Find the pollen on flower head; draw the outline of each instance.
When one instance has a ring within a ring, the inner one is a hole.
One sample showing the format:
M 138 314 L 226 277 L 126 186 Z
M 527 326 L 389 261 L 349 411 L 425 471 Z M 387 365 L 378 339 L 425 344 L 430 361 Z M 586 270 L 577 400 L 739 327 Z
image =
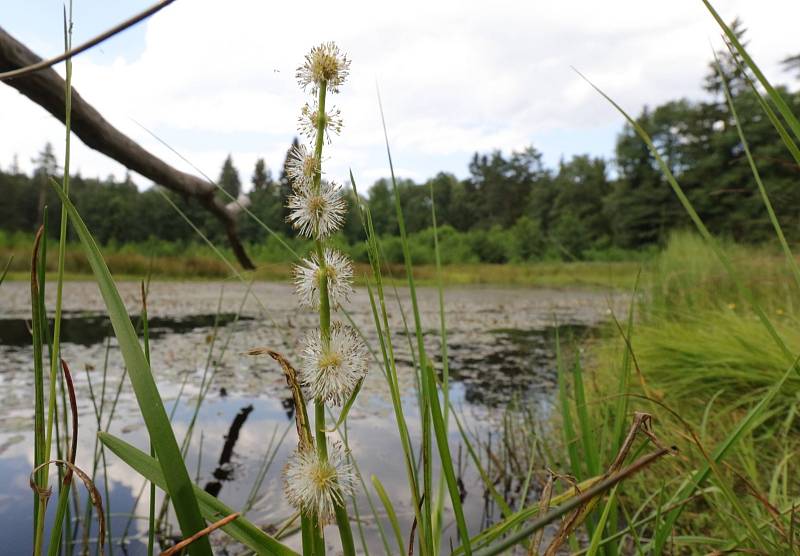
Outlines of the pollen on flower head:
M 326 42 L 315 47 L 306 55 L 304 64 L 297 69 L 296 76 L 301 87 L 305 88 L 311 85 L 312 93 L 316 93 L 322 85 L 330 92 L 337 93 L 349 74 L 350 60 L 341 52 L 336 44 L 332 42 Z
M 341 195 L 339 186 L 332 182 L 321 181 L 317 190 L 309 186 L 297 187 L 289 198 L 287 203 L 290 213 L 287 219 L 300 234 L 307 237 L 319 239 L 327 237 L 339 230 L 343 223 L 347 206 Z
M 327 441 L 328 456 L 326 461 L 321 460 L 317 451 L 310 447 L 298 448 L 290 458 L 284 470 L 285 493 L 290 504 L 308 517 L 317 516 L 322 524 L 333 522 L 336 506 L 344 504 L 344 497 L 352 494 L 355 478 L 352 467 L 347 461 L 347 453 L 340 442 Z
M 315 399 L 320 399 L 338 406 L 348 399 L 359 382 L 367 374 L 368 368 L 366 347 L 354 329 L 336 321 L 330 328 L 330 339 L 326 347 L 319 330 L 312 331 L 306 337 L 299 377 L 301 382 Z
M 292 184 L 296 188 L 308 187 L 312 185 L 315 176 L 320 170 L 320 165 L 319 161 L 309 149 L 303 144 L 299 144 L 292 147 L 289 153 L 286 164 L 286 172 Z
M 313 104 L 306 103 L 301 110 L 301 114 L 298 118 L 298 131 L 310 140 L 315 140 L 317 135 L 318 126 L 322 123 L 326 141 L 330 143 L 332 134 L 340 134 L 343 126 L 343 121 L 341 117 L 341 112 L 338 108 L 334 107 L 327 111 L 320 113 L 316 100 Z
M 320 267 L 318 254 L 313 253 L 309 259 L 304 259 L 294 267 L 294 280 L 298 297 L 301 305 L 315 309 L 319 307 L 319 298 L 322 279 L 327 277 L 328 297 L 331 308 L 337 308 L 350 297 L 353 291 L 351 284 L 353 274 L 352 263 L 346 256 L 334 249 L 329 248 L 324 251 L 324 268 Z

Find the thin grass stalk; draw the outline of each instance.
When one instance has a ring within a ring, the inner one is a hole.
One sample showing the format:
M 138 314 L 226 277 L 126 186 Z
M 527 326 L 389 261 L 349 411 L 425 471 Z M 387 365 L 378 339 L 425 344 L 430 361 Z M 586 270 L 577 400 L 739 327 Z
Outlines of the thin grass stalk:
M 482 465 L 479 457 L 471 443 L 454 407 L 452 413 L 453 417 L 463 441 L 472 460 L 485 486 L 489 491 L 493 499 L 500 509 L 503 514 L 504 518 L 512 517 L 513 511 L 500 493 L 498 493 L 493 482 Z
M 384 360 L 387 382 L 389 386 L 391 398 L 405 463 L 408 483 L 411 491 L 414 510 L 418 523 L 422 523 L 421 498 L 416 468 L 414 462 L 414 452 L 401 400 L 393 347 L 390 337 L 390 330 L 379 265 L 380 261 L 376 246 L 376 238 L 372 224 L 371 216 L 367 210 L 368 239 L 371 245 L 370 257 L 373 268 L 373 275 L 381 310 L 380 317 L 372 287 L 368 284 L 367 289 Z M 425 530 L 419 532 L 420 553 L 424 556 L 431 554 L 428 550 L 429 543 L 424 539 Z
M 153 556 L 155 541 L 155 483 L 150 481 L 149 489 L 148 512 L 148 531 L 147 552 L 148 556 Z M 142 331 L 144 354 L 148 364 L 152 363 L 151 362 L 149 335 L 149 324 L 147 306 L 147 295 L 144 282 L 141 282 L 141 289 L 142 304 L 141 315 Z M 151 457 L 155 458 L 155 452 L 151 442 L 148 450 Z
M 45 326 L 45 315 L 43 305 L 43 291 L 45 286 L 42 269 L 44 262 L 39 250 L 46 252 L 46 216 L 45 223 L 39 228 L 34 245 L 31 267 L 32 338 L 34 371 L 34 468 L 39 468 L 44 462 L 45 427 L 44 422 L 44 390 L 43 337 Z M 45 506 L 38 493 L 34 492 L 33 509 L 34 524 L 33 531 L 33 541 L 36 542 L 37 529 L 40 512 L 45 512 Z M 36 473 L 37 488 L 44 489 L 46 470 L 42 469 Z
M 408 483 L 411 492 L 417 524 L 422 523 L 421 504 L 416 468 L 414 464 L 414 451 L 411 442 L 399 392 L 399 385 L 384 293 L 381 271 L 381 259 L 379 247 L 370 212 L 368 207 L 362 207 L 362 222 L 367 240 L 367 250 L 378 299 L 377 303 L 371 284 L 367 281 L 367 289 L 374 322 L 384 363 L 384 373 L 389 389 L 404 458 Z M 419 542 L 421 552 L 423 556 L 427 555 L 428 544 L 422 537 Z M 358 199 L 356 182 L 351 171 L 350 176 L 353 189 Z M 424 531 L 420 531 L 419 536 L 424 537 Z M 380 316 L 378 310 L 378 303 L 380 303 Z
M 87 551 L 90 539 L 91 516 L 95 508 L 91 500 L 87 498 L 85 505 L 83 521 L 83 552 Z M 102 419 L 104 408 L 103 400 L 101 395 L 100 407 L 97 405 L 92 382 L 87 368 L 86 374 L 89 392 L 97 422 L 98 431 L 102 430 Z M 102 459 L 101 454 L 102 446 L 97 435 L 94 440 L 92 474 L 93 481 L 97 474 L 98 467 Z M 104 377 L 107 376 L 109 361 L 111 338 L 107 338 L 104 355 L 103 372 Z M 108 426 L 110 426 L 111 419 L 109 419 Z
M 0 286 L 4 282 L 7 276 L 14 258 L 13 253 L 8 259 L 5 265 L 0 273 Z
M 423 485 L 423 495 L 424 511 L 422 517 L 421 528 L 425 533 L 425 537 L 428 542 L 428 551 L 432 554 L 436 554 L 435 544 L 437 540 L 433 538 L 432 523 L 432 429 L 430 405 L 433 396 L 438 394 L 429 391 L 428 387 L 432 383 L 425 375 L 428 369 L 427 358 L 425 351 L 422 327 L 413 273 L 413 264 L 410 253 L 399 191 L 396 181 L 386 125 L 379 91 L 378 100 L 395 202 L 395 209 L 401 241 L 405 269 L 408 281 L 418 347 L 418 371 L 420 378 L 422 401 L 420 409 L 422 437 Z
M 746 50 L 730 27 L 727 25 L 708 0 L 701 0 L 707 9 L 723 31 L 727 38 L 734 47 L 761 84 L 767 92 L 770 99 L 775 105 L 795 135 L 796 138 L 800 140 L 800 123 L 778 91 L 772 85 Z
M 61 211 L 57 274 L 55 315 L 50 366 L 49 385 L 49 399 L 43 461 L 49 461 L 51 453 L 53 428 L 53 423 L 56 411 L 56 383 L 58 366 L 60 361 L 60 339 L 63 293 L 63 281 L 66 252 L 67 220 L 67 212 L 62 202 Z M 69 196 L 69 181 L 71 125 L 72 61 L 69 56 L 65 63 L 65 154 L 64 169 L 61 187 L 65 196 Z M 40 555 L 43 547 L 44 523 L 45 512 L 41 511 L 38 515 L 34 547 L 34 556 Z M 70 0 L 69 7 L 69 17 L 64 7 L 64 35 L 65 51 L 69 51 L 71 47 L 72 19 L 72 4 Z M 47 489 L 48 477 L 45 471 L 43 475 L 43 488 Z
M 397 516 L 390 498 L 378 477 L 372 474 L 371 479 L 374 488 L 383 505 L 395 536 L 398 550 L 397 554 L 403 554 L 405 551 L 405 544 Z
M 623 352 L 623 356 L 619 381 L 617 389 L 618 399 L 613 415 L 614 425 L 612 441 L 611 445 L 612 449 L 611 454 L 617 454 L 624 441 L 625 429 L 625 422 L 627 418 L 629 405 L 629 386 L 632 369 L 632 349 L 627 349 L 631 344 L 633 332 L 635 303 L 638 293 L 641 274 L 641 267 L 637 273 L 628 310 L 627 331 L 625 335 L 626 348 Z M 609 509 L 610 515 L 608 519 L 608 533 L 618 530 L 618 512 L 616 511 L 617 497 L 612 495 L 609 500 L 610 507 Z M 619 553 L 619 546 L 613 541 L 608 547 L 602 549 L 604 553 L 611 555 Z M 606 425 L 606 420 L 604 420 L 604 433 Z M 606 443 L 602 442 L 600 448 L 602 452 L 602 446 Z
M 151 130 L 143 125 L 139 122 L 134 120 L 135 123 L 161 144 L 187 164 L 210 184 L 214 186 L 220 194 L 224 196 L 232 203 L 236 204 L 237 208 L 241 210 L 276 240 L 285 249 L 297 260 L 301 259 L 300 255 L 284 240 L 282 236 L 267 225 L 244 204 L 243 204 L 223 187 L 210 177 L 198 166 L 176 149 Z
M 789 246 L 761 178 L 760 173 L 751 153 L 748 142 L 743 131 L 727 81 L 715 52 L 714 55 L 715 67 L 720 79 L 725 97 L 735 123 L 738 135 L 743 148 L 760 195 L 769 216 L 770 221 L 783 251 L 787 263 L 793 274 L 796 283 L 800 288 L 800 268 Z
M 387 554 L 391 553 L 389 546 L 384 530 L 376 511 L 368 488 L 367 488 L 359 469 L 355 458 L 353 458 L 349 446 L 349 439 L 347 423 L 344 421 L 342 436 L 347 452 L 347 457 L 349 462 L 352 466 L 356 476 L 361 484 L 374 518 L 380 536 Z M 369 556 L 369 551 L 364 530 L 358 509 L 355 491 L 351 496 L 356 522 L 365 556 Z
M 554 328 L 555 332 L 556 364 L 558 380 L 559 404 L 561 408 L 562 430 L 565 446 L 569 456 L 571 472 L 578 480 L 583 479 L 581 461 L 577 450 L 578 438 L 573 423 L 571 409 L 567 387 L 566 372 L 564 368 L 561 350 L 560 334 L 557 321 Z
M 440 344 L 442 363 L 442 385 L 444 413 L 443 417 L 445 434 L 449 428 L 449 412 L 450 408 L 449 395 L 449 362 L 447 344 L 447 334 L 441 266 L 441 258 L 439 246 L 433 180 L 430 184 L 431 211 L 434 245 L 434 254 L 436 273 L 436 282 L 439 308 L 440 328 Z M 434 538 L 440 538 L 441 534 L 442 516 L 444 502 L 445 482 L 444 475 L 440 473 L 436 499 L 436 504 L 434 509 L 432 533 Z

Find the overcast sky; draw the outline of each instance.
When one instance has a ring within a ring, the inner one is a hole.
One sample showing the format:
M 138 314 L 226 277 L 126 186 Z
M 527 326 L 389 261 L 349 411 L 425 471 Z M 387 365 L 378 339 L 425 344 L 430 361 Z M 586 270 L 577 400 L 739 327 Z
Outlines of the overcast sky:
M 191 170 L 134 122 L 148 128 L 214 178 L 229 152 L 247 185 L 256 159 L 263 156 L 276 176 L 295 132 L 296 118 L 307 97 L 297 86 L 293 74 L 310 46 L 334 39 L 352 58 L 351 77 L 332 102 L 341 109 L 346 127 L 326 153 L 326 174 L 344 180 L 349 167 L 364 186 L 388 173 L 375 87 L 380 86 L 397 175 L 422 180 L 443 169 L 464 177 L 472 152 L 499 149 L 508 152 L 533 143 L 550 166 L 574 154 L 610 155 L 623 121 L 572 69 L 574 65 L 628 109 L 638 114 L 642 107 L 681 97 L 702 98 L 701 82 L 711 56 L 710 41 L 720 48 L 719 31 L 699 0 L 422 1 L 388 2 L 269 2 L 262 0 L 179 0 L 147 21 L 74 60 L 73 86 L 112 123 L 148 149 L 185 170 Z M 796 0 L 718 0 L 714 3 L 726 21 L 740 15 L 748 29 L 752 54 L 774 82 L 789 82 L 777 63 L 787 55 L 800 53 L 795 24 L 800 20 L 800 3 Z M 30 170 L 30 160 L 49 140 L 63 159 L 63 128 L 54 118 L 11 88 L 0 84 L 0 167 L 7 169 L 16 153 L 22 169 Z M 61 0 L 3 0 L 0 25 L 45 58 L 63 49 Z M 149 5 L 152 0 L 75 0 L 75 45 Z M 73 167 L 86 176 L 124 175 L 123 167 L 77 142 L 73 143 Z M 144 178 L 133 176 L 142 187 L 149 184 Z

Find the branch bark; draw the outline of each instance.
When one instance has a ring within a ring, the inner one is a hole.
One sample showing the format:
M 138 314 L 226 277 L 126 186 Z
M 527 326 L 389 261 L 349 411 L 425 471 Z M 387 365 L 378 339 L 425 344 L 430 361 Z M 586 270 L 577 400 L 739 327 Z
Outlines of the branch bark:
M 106 155 L 132 170 L 160 185 L 188 197 L 195 197 L 204 208 L 214 215 L 223 225 L 230 245 L 239 263 L 246 269 L 255 268 L 243 246 L 237 232 L 235 203 L 227 205 L 216 196 L 216 187 L 199 177 L 177 170 L 149 152 L 114 127 L 73 88 L 72 95 L 71 125 L 73 133 L 91 148 Z M 65 82 L 53 69 L 49 68 L 4 81 L 49 112 L 63 123 L 65 119 Z M 0 27 L 0 73 L 39 63 L 42 59 Z

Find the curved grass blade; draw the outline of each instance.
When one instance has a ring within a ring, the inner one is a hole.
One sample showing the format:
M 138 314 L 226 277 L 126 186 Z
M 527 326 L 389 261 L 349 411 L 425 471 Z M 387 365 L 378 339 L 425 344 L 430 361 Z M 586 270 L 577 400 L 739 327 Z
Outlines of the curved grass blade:
M 220 528 L 228 535 L 244 544 L 257 553 L 263 555 L 286 556 L 299 556 L 295 552 L 265 533 L 257 526 L 242 516 Z M 154 482 L 159 488 L 165 489 L 166 479 L 157 461 L 145 453 L 122 440 L 108 433 L 102 432 L 98 434 L 103 444 L 140 474 L 150 481 Z M 200 510 L 205 518 L 211 521 L 216 521 L 235 512 L 215 497 L 192 484 L 194 495 L 198 501 Z
M 3 283 L 9 271 L 9 270 L 14 258 L 12 254 L 7 261 L 3 269 L 2 273 L 0 273 L 0 286 Z
M 426 377 L 430 394 L 430 409 L 435 438 L 441 461 L 442 469 L 449 492 L 458 530 L 466 556 L 470 556 L 472 552 L 470 542 L 469 533 L 463 511 L 459 489 L 456 478 L 448 441 L 447 431 L 433 374 L 433 370 L 429 362 L 425 361 L 422 366 L 427 367 Z
M 147 427 L 151 443 L 162 466 L 165 482 L 165 489 L 171 498 L 184 537 L 188 538 L 206 526 L 200 512 L 191 481 L 150 368 L 124 304 L 98 247 L 75 207 L 55 181 L 51 180 L 82 244 L 104 300 L 143 418 Z M 205 536 L 192 545 L 189 551 L 193 554 L 212 555 L 209 540 Z
M 796 260 L 792 253 L 772 205 L 751 152 L 746 138 L 726 79 L 716 54 L 714 52 L 715 67 L 722 84 L 723 92 L 735 123 L 737 132 L 760 195 L 767 211 L 776 235 L 780 243 L 786 259 L 798 286 L 800 286 L 800 269 Z
M 723 31 L 728 41 L 732 44 L 747 66 L 751 69 L 758 80 L 765 89 L 768 95 L 786 121 L 797 138 L 800 139 L 800 123 L 778 91 L 774 88 L 741 43 L 736 35 L 728 25 L 727 25 L 708 0 L 701 0 Z
M 399 554 L 403 554 L 405 550 L 403 538 L 398 520 L 394 508 L 390 499 L 378 477 L 372 474 L 371 480 L 380 500 L 383 504 L 395 535 L 398 544 Z

